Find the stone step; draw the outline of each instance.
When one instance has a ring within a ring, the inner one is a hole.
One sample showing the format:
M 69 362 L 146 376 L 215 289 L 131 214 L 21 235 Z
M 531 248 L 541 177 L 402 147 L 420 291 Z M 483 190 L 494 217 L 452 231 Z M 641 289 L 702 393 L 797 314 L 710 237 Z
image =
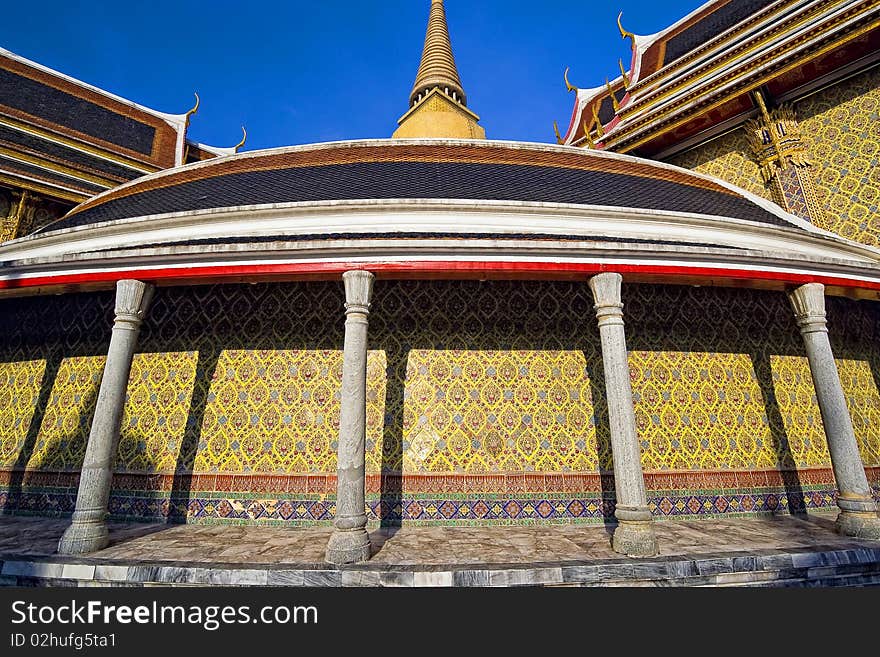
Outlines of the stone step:
M 594 584 L 595 586 L 618 587 L 809 587 L 880 586 L 880 563 L 864 563 L 804 568 L 795 568 L 752 571 L 741 571 L 689 577 L 665 578 L 616 579 Z
M 109 561 L 84 558 L 34 557 L 7 558 L 0 562 L 0 586 L 198 586 L 213 585 L 236 586 L 427 586 L 436 587 L 465 586 L 489 587 L 506 586 L 685 587 L 880 586 L 880 548 L 859 547 L 847 550 L 778 551 L 761 554 L 707 554 L 691 557 L 666 557 L 638 560 L 619 559 L 593 562 L 566 562 L 533 564 L 428 566 L 372 564 L 341 569 L 313 564 L 275 566 L 271 565 Z

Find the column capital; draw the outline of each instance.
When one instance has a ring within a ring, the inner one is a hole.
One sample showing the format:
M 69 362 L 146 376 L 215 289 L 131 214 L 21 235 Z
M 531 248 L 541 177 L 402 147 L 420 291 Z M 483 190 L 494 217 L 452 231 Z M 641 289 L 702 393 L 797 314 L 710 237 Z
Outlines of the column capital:
M 594 307 L 600 326 L 610 323 L 622 323 L 622 314 L 623 304 L 621 300 L 622 278 L 621 274 L 608 272 L 595 275 L 588 280 L 594 299 Z
M 368 314 L 370 307 L 372 293 L 375 276 L 370 272 L 361 270 L 346 271 L 343 275 L 343 279 L 345 290 L 346 300 L 345 304 L 346 314 L 353 313 Z
M 115 312 L 117 326 L 120 322 L 137 326 L 142 322 L 153 295 L 154 287 L 150 284 L 131 279 L 124 279 L 117 282 L 116 289 Z
M 825 303 L 825 286 L 820 283 L 809 283 L 790 291 L 788 295 L 799 327 L 802 332 L 827 331 Z
M 618 273 L 607 272 L 592 276 L 589 280 L 589 284 L 594 296 L 596 307 L 621 305 L 622 275 Z

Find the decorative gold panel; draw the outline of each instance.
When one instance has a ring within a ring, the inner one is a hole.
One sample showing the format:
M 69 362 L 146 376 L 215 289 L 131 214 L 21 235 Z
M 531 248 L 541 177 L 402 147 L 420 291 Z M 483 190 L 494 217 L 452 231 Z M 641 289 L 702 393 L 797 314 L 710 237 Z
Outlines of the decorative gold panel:
M 38 360 L 0 363 L 0 468 L 10 468 L 16 465 L 28 434 L 35 411 L 46 363 L 43 359 Z
M 187 423 L 195 376 L 197 354 L 193 352 L 135 354 L 128 386 L 126 403 L 122 420 L 116 470 L 122 472 L 174 472 Z
M 814 163 L 814 179 L 822 215 L 814 222 L 819 226 L 848 238 L 873 246 L 880 246 L 880 127 L 880 67 L 875 67 L 869 71 L 826 89 L 796 104 L 805 143 Z
M 630 355 L 638 432 L 642 445 L 643 468 L 651 470 L 681 469 L 685 470 L 766 468 L 775 466 L 777 460 L 771 433 L 764 412 L 764 403 L 749 355 L 742 354 L 693 352 L 651 352 L 637 351 Z
M 855 434 L 858 441 L 863 462 L 867 466 L 880 466 L 880 394 L 868 362 L 864 360 L 847 360 L 836 361 L 852 419 Z
M 105 357 L 93 356 L 65 358 L 59 367 L 41 425 L 34 450 L 27 467 L 31 469 L 48 470 L 77 470 L 81 467 L 99 389 Z
M 196 472 L 335 473 L 337 436 L 339 425 L 342 352 L 338 350 L 304 351 L 253 351 L 231 350 L 222 352 L 210 387 L 195 464 Z M 372 351 L 368 359 L 368 395 L 367 428 L 369 447 L 367 461 L 368 472 L 378 472 L 381 459 L 384 394 L 384 353 Z
M 604 463 L 610 463 L 609 445 L 598 448 L 592 400 L 593 393 L 583 353 L 578 351 L 525 351 L 414 350 L 409 353 L 404 416 L 404 472 L 425 472 L 474 473 L 516 471 L 596 471 L 601 451 Z
M 751 153 L 751 149 L 744 130 L 739 128 L 731 132 L 686 151 L 675 155 L 666 160 L 671 164 L 716 177 L 738 186 L 768 200 L 774 200 L 771 193 L 763 181 L 761 170 Z

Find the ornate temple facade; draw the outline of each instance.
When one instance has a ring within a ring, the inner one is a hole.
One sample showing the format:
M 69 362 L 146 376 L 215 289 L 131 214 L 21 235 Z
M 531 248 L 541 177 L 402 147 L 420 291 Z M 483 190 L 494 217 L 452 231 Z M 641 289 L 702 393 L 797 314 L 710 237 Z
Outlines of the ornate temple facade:
M 567 83 L 576 98 L 567 134 L 558 138 L 561 143 L 652 158 L 721 178 L 776 203 L 784 209 L 824 229 L 873 246 L 880 245 L 876 164 L 879 151 L 877 121 L 880 98 L 880 33 L 877 7 L 871 2 L 840 0 L 833 2 L 784 2 L 777 0 L 724 0 L 708 3 L 661 32 L 646 37 L 626 31 L 619 17 L 618 28 L 633 50 L 628 69 L 619 61 L 620 76 L 593 89 L 579 89 Z
M 225 155 L 185 141 L 186 114 L 174 119 L 128 105 L 127 120 L 154 121 L 150 154 L 98 136 L 106 160 L 139 162 L 139 173 L 66 201 L 80 203 L 32 234 L 0 244 L 0 500 L 4 512 L 73 516 L 61 552 L 90 552 L 106 544 L 105 518 L 213 523 L 336 524 L 326 558 L 337 564 L 369 558 L 368 522 L 459 524 L 613 522 L 615 549 L 626 554 L 655 554 L 654 523 L 668 517 L 704 517 L 838 508 L 841 533 L 880 538 L 875 498 L 880 477 L 880 222 L 877 204 L 878 10 L 873 3 L 714 0 L 659 34 L 644 38 L 619 29 L 633 43 L 630 69 L 598 90 L 577 89 L 572 119 L 560 145 L 487 141 L 455 65 L 442 0 L 432 0 L 421 66 L 393 139 L 318 144 Z M 85 125 L 49 128 L 6 92 L 0 96 L 0 127 L 28 125 L 48 143 L 87 142 Z M 48 197 L 53 177 L 18 168 L 0 183 Z M 47 172 L 58 168 L 44 145 L 32 155 Z M 58 80 L 34 91 L 57 99 Z

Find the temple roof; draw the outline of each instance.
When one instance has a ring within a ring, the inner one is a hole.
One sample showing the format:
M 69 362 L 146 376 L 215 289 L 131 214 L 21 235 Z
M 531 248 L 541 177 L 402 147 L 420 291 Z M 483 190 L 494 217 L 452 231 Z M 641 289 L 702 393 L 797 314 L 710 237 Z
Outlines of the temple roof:
M 282 148 L 221 157 L 146 176 L 96 196 L 34 234 L 0 245 L 0 296 L 100 287 L 122 278 L 177 283 L 329 276 L 354 268 L 365 268 L 390 276 L 437 277 L 570 277 L 598 271 L 622 271 L 632 280 L 744 285 L 781 290 L 793 282 L 821 282 L 838 293 L 880 298 L 880 251 L 826 232 L 760 198 L 723 181 L 674 166 L 613 153 L 551 145 L 479 140 L 365 140 Z
M 607 87 L 600 87 L 578 95 L 563 143 L 591 147 L 662 158 L 696 140 L 707 139 L 739 124 L 758 113 L 749 92 L 762 86 L 775 100 L 785 103 L 877 61 L 880 50 L 880 5 L 849 0 L 712 0 L 659 33 L 646 36 L 636 35 L 620 27 L 621 35 L 631 41 L 632 55 L 629 70 L 612 82 L 618 108 L 614 108 Z M 598 108 L 600 127 L 595 126 L 594 108 Z
M 45 197 L 77 202 L 139 176 L 184 163 L 185 136 L 191 113 L 169 114 L 148 108 L 58 72 L 4 49 L 0 49 L 0 183 L 36 192 Z
M 627 207 L 728 217 L 779 226 L 790 225 L 784 214 L 768 210 L 732 187 L 686 170 L 628 157 L 504 142 L 366 141 L 268 150 L 214 160 L 169 171 L 130 183 L 81 204 L 64 218 L 44 229 L 48 231 L 134 217 L 217 208 L 304 202 L 417 198 L 569 203 L 594 206 Z

